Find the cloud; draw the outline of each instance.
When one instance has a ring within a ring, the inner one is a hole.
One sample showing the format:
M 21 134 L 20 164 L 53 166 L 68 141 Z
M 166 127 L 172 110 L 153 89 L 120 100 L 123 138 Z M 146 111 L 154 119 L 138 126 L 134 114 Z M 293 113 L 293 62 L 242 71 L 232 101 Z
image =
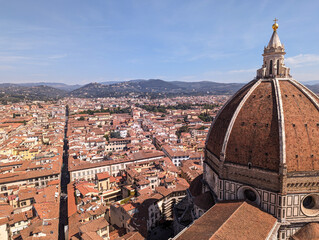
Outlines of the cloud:
M 9 65 L 0 65 L 0 71 L 3 70 L 10 70 L 14 69 L 14 67 Z
M 308 65 L 312 65 L 319 64 L 319 55 L 313 54 L 300 54 L 295 56 L 287 58 L 285 61 L 288 64 L 294 67 L 300 67 Z
M 236 73 L 249 73 L 256 72 L 257 69 L 255 68 L 251 68 L 253 69 L 247 69 L 233 70 L 228 71 L 227 73 L 231 74 Z
M 5 56 L 0 56 L 0 62 L 16 62 L 26 60 L 32 59 L 31 58 L 23 56 L 9 55 L 3 55 Z
M 59 59 L 67 57 L 67 54 L 56 54 L 58 55 L 54 55 L 47 57 L 50 59 Z
M 36 74 L 32 74 L 29 76 L 36 77 L 47 77 L 48 75 L 47 74 L 35 73 Z
M 215 54 L 203 53 L 201 54 L 195 55 L 187 59 L 189 61 L 195 61 L 201 59 L 218 59 L 231 56 L 234 54 L 226 53 L 222 53 L 218 54 L 220 53 Z

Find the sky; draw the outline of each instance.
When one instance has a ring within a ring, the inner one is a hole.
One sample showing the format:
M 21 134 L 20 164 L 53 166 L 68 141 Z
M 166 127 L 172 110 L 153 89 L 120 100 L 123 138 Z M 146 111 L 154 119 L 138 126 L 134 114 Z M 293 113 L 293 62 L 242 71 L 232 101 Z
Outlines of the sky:
M 286 51 L 286 66 L 290 67 L 292 76 L 299 81 L 319 80 L 319 1 L 305 1 L 228 0 L 97 0 L 0 0 L 0 82 L 18 83 L 29 82 L 59 82 L 69 84 L 83 84 L 94 82 L 121 81 L 135 79 L 161 79 L 169 81 L 205 81 L 228 82 L 248 82 L 255 77 L 257 69 L 261 67 L 263 48 L 267 45 L 272 33 L 273 19 L 277 17 L 279 25 L 278 33 Z

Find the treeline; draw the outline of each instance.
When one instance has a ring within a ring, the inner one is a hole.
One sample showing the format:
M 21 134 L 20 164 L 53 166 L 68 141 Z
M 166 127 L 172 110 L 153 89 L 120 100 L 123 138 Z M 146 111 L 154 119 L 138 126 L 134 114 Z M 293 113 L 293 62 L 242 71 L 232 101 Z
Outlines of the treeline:
M 162 106 L 150 105 L 146 105 L 136 104 L 136 108 L 137 107 L 141 108 L 149 112 L 156 112 L 167 113 L 166 108 L 167 107 Z
M 124 108 L 116 107 L 118 108 L 114 108 L 110 109 L 108 108 L 106 109 L 102 108 L 98 110 L 87 110 L 79 112 L 79 114 L 83 114 L 94 115 L 94 113 L 104 113 L 117 114 L 126 113 L 130 114 L 131 113 L 131 109 L 130 107 Z
M 167 110 L 187 110 L 196 108 L 201 107 L 204 109 L 213 109 L 220 106 L 217 104 L 180 104 L 167 106 L 155 105 L 146 105 L 136 104 L 136 107 L 138 107 L 150 112 L 154 112 L 167 113 Z

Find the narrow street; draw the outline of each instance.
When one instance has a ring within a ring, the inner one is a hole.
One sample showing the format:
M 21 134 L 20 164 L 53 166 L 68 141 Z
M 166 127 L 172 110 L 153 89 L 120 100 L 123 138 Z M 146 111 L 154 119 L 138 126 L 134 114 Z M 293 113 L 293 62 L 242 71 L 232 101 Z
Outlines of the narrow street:
M 60 184 L 61 190 L 60 207 L 60 211 L 59 232 L 59 238 L 60 240 L 64 240 L 65 238 L 65 228 L 68 224 L 67 209 L 67 185 L 70 181 L 68 171 L 68 143 L 67 134 L 68 124 L 68 120 L 69 110 L 67 105 L 66 108 L 66 117 L 64 133 L 64 137 L 63 158 L 63 163 L 61 171 L 61 182 L 60 180 L 61 186 Z

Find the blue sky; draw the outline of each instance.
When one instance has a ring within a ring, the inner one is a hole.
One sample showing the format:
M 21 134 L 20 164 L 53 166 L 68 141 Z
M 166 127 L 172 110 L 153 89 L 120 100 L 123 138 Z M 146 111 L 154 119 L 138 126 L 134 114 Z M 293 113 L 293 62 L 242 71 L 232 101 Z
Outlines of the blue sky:
M 68 84 L 139 79 L 160 78 L 164 80 L 195 81 L 207 80 L 221 82 L 246 82 L 254 78 L 256 69 L 261 66 L 263 48 L 268 42 L 272 33 L 271 26 L 275 17 L 279 19 L 278 33 L 286 49 L 286 65 L 291 68 L 291 72 L 294 78 L 300 81 L 319 80 L 319 1 L 253 1 L 173 0 L 62 0 L 27 0 L 0 0 L 0 82 L 63 82 Z

